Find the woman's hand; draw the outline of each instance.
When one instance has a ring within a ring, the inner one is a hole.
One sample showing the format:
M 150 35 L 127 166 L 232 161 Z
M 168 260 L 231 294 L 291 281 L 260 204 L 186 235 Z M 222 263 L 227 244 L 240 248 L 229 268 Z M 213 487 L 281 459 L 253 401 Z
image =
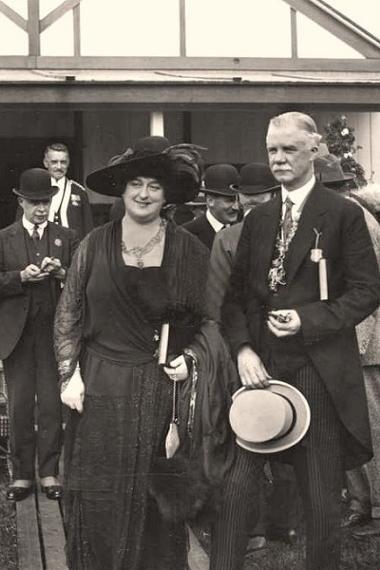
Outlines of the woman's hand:
M 174 359 L 169 362 L 170 367 L 166 366 L 164 370 L 171 380 L 176 381 L 182 381 L 187 379 L 189 372 L 184 356 L 180 355 Z
M 79 369 L 76 369 L 73 375 L 65 388 L 61 393 L 61 400 L 63 404 L 67 405 L 70 409 L 77 410 L 80 414 L 83 410 L 83 406 L 84 396 L 85 390 L 84 385 Z

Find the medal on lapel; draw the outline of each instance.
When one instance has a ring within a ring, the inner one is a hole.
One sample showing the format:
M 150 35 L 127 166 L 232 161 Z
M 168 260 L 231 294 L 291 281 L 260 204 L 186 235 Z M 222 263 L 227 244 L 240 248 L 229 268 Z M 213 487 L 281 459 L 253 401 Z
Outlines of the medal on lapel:
M 318 263 L 319 278 L 320 300 L 328 300 L 328 292 L 327 269 L 326 260 L 324 257 L 323 250 L 319 246 L 320 237 L 322 236 L 322 232 L 318 232 L 317 228 L 312 228 L 316 236 L 315 243 L 315 248 L 311 249 L 310 258 L 314 263 Z

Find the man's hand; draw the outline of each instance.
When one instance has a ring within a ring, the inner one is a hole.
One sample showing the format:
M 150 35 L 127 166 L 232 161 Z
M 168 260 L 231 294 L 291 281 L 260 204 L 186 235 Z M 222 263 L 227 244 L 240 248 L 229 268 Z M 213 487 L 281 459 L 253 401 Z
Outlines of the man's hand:
M 267 324 L 269 329 L 271 333 L 280 338 L 285 337 L 292 336 L 298 333 L 301 328 L 301 321 L 297 311 L 293 310 L 275 310 L 269 312 Z
M 187 379 L 189 373 L 187 365 L 184 356 L 180 355 L 174 359 L 169 362 L 170 367 L 164 367 L 164 370 L 171 380 L 176 381 L 182 381 Z
M 70 409 L 77 410 L 80 414 L 83 410 L 83 405 L 85 389 L 83 381 L 80 374 L 79 370 L 76 370 L 65 388 L 61 393 L 61 400 L 63 404 L 67 405 Z
M 62 279 L 65 277 L 65 271 L 62 267 L 61 262 L 58 258 L 52 257 L 45 257 L 42 261 L 41 266 L 41 270 L 43 270 L 47 272 L 57 278 Z
M 39 267 L 34 264 L 29 264 L 25 269 L 20 272 L 21 280 L 23 282 L 38 282 L 42 281 L 48 277 L 49 273 L 46 271 L 42 271 Z
M 271 377 L 266 370 L 264 365 L 258 355 L 254 352 L 252 348 L 248 346 L 244 346 L 239 351 L 237 359 L 238 370 L 241 381 L 244 386 L 250 386 L 254 388 L 267 388 L 269 385 L 269 380 Z

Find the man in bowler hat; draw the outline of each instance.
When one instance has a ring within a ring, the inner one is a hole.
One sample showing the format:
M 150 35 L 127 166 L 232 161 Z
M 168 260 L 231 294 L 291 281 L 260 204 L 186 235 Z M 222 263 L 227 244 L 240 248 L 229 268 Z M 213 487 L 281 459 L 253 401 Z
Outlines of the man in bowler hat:
M 211 250 L 215 236 L 219 231 L 238 221 L 239 207 L 237 187 L 239 180 L 239 175 L 237 169 L 233 166 L 229 164 L 215 164 L 206 169 L 204 177 L 204 187 L 202 189 L 206 195 L 207 208 L 206 213 L 187 223 L 182 226 L 188 231 L 195 235 L 210 250 Z
M 311 424 L 307 435 L 286 455 L 294 467 L 304 505 L 306 521 L 306 570 L 337 570 L 340 562 L 340 500 L 344 470 L 368 461 L 372 453 L 367 404 L 354 326 L 376 309 L 380 299 L 380 279 L 375 255 L 361 209 L 315 180 L 313 164 L 321 138 L 312 118 L 302 113 L 292 112 L 274 117 L 269 124 L 266 140 L 270 169 L 281 186 L 276 198 L 258 207 L 248 215 L 241 234 L 230 284 L 222 312 L 225 333 L 229 340 L 242 384 L 255 389 L 266 389 L 270 377 L 290 383 L 304 394 L 311 408 Z M 213 531 L 211 570 L 241 570 L 246 549 L 252 477 L 260 477 L 261 465 L 254 454 L 238 448 L 236 462 L 226 481 L 223 506 Z M 327 279 L 323 270 L 327 262 Z
M 13 480 L 7 491 L 7 499 L 17 501 L 26 498 L 33 489 L 35 466 L 35 453 L 37 449 L 39 475 L 42 489 L 50 499 L 58 499 L 61 495 L 61 488 L 57 479 L 59 458 L 61 449 L 61 408 L 58 383 L 58 375 L 53 346 L 53 324 L 55 309 L 71 258 L 78 242 L 74 231 L 48 222 L 49 207 L 57 188 L 51 185 L 50 175 L 44 169 L 34 168 L 21 173 L 19 188 L 14 190 L 23 213 L 22 218 L 0 232 L 0 347 L 0 357 L 3 361 L 9 401 L 11 459 L 13 470 Z M 34 428 L 34 413 L 36 398 L 38 411 L 38 432 Z
M 212 247 L 210 261 L 210 268 L 208 282 L 208 293 L 207 297 L 208 307 L 214 320 L 220 322 L 220 311 L 231 273 L 237 247 L 243 226 L 244 219 L 242 221 L 224 229 L 216 234 Z M 238 192 L 239 200 L 244 212 L 244 218 L 248 215 L 251 210 L 259 204 L 270 200 L 272 196 L 272 190 L 276 183 L 267 164 L 251 162 L 242 167 L 239 178 L 239 185 L 234 186 L 233 190 Z

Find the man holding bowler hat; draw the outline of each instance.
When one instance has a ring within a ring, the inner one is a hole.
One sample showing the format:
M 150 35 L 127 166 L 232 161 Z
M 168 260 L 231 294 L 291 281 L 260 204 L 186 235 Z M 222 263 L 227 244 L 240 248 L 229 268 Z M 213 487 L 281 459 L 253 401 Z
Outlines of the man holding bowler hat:
M 315 180 L 313 164 L 321 138 L 312 117 L 292 111 L 275 117 L 270 122 L 266 140 L 270 169 L 281 187 L 276 199 L 257 207 L 246 219 L 237 250 L 236 262 L 222 313 L 224 328 L 236 360 L 242 385 L 255 389 L 267 389 L 271 378 L 291 384 L 305 396 L 310 405 L 311 421 L 309 432 L 286 455 L 294 466 L 305 510 L 307 539 L 306 566 L 307 570 L 338 570 L 340 558 L 340 496 L 344 470 L 366 462 L 372 456 L 367 405 L 354 326 L 378 307 L 380 296 L 380 279 L 375 255 L 361 209 Z M 256 453 L 242 450 L 226 484 L 223 508 L 214 529 L 211 568 L 221 570 L 241 570 L 246 542 L 238 537 L 247 530 L 243 527 L 249 505 L 250 477 L 236 477 L 239 472 L 255 474 L 257 467 Z M 239 494 L 239 508 L 233 507 Z
M 61 488 L 57 479 L 61 442 L 61 407 L 59 395 L 57 366 L 55 361 L 53 345 L 53 324 L 55 309 L 71 258 L 77 244 L 77 240 L 73 231 L 48 222 L 49 206 L 57 188 L 51 185 L 50 175 L 43 169 L 33 168 L 21 173 L 19 189 L 14 190 L 24 214 L 21 219 L 0 231 L 0 320 L 2 324 L 0 332 L 0 357 L 3 361 L 9 401 L 11 457 L 13 470 L 13 481 L 7 490 L 7 499 L 17 501 L 26 498 L 33 490 L 35 454 L 37 448 L 39 474 L 42 489 L 50 499 L 58 499 L 61 495 Z M 35 435 L 34 414 L 36 399 L 38 411 L 38 431 Z

